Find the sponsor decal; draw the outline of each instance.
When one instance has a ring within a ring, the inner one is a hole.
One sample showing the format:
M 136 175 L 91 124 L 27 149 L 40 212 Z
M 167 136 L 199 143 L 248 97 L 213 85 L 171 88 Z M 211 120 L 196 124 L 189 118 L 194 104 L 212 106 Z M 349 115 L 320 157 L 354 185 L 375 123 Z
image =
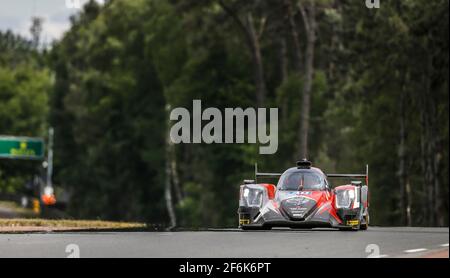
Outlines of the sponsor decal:
M 359 225 L 359 220 L 349 220 L 346 222 L 348 226 L 355 226 Z
M 299 206 L 307 204 L 308 200 L 303 198 L 292 198 L 285 201 L 290 205 Z
M 240 225 L 250 224 L 250 220 L 248 219 L 240 219 L 239 222 Z

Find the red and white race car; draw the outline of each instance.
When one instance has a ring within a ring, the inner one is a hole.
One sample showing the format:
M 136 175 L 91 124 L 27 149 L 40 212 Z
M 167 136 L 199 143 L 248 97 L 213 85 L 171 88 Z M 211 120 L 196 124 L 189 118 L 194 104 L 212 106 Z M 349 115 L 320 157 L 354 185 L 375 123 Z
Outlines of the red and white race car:
M 369 223 L 368 176 L 368 165 L 365 174 L 325 174 L 318 168 L 312 167 L 311 162 L 305 159 L 297 162 L 297 167 L 289 168 L 283 173 L 259 173 L 255 165 L 255 180 L 245 180 L 240 189 L 240 196 L 238 213 L 239 217 L 239 227 L 244 230 L 251 229 L 268 229 L 275 227 L 307 228 L 322 227 L 337 228 L 341 230 L 367 230 Z M 330 178 L 351 179 L 351 183 L 332 188 L 328 181 Z M 271 178 L 279 178 L 277 185 L 266 183 L 257 183 L 257 179 L 262 177 Z

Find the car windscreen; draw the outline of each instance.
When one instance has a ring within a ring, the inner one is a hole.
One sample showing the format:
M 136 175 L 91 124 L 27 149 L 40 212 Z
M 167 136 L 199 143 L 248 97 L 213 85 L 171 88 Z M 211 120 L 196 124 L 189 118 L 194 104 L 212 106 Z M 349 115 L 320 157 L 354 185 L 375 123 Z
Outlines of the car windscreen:
M 319 174 L 312 172 L 289 172 L 291 173 L 286 173 L 280 178 L 278 186 L 280 190 L 294 191 L 309 190 L 322 190 L 324 187 L 324 183 L 323 179 Z

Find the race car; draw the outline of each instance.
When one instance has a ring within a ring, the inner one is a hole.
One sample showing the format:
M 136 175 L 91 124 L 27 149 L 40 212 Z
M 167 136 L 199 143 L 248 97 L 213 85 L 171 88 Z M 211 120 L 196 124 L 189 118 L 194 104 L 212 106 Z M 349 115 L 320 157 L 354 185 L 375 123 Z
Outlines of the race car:
M 257 229 L 270 229 L 274 227 L 307 228 L 325 227 L 343 230 L 367 230 L 369 223 L 368 166 L 367 164 L 365 174 L 325 174 L 319 168 L 313 167 L 310 161 L 304 159 L 297 162 L 297 166 L 288 169 L 283 173 L 259 173 L 255 163 L 255 180 L 244 180 L 244 184 L 240 186 L 240 196 L 238 213 L 239 219 L 239 228 L 244 230 Z M 332 188 L 328 180 L 332 178 L 343 179 L 351 179 L 350 183 Z M 257 183 L 258 178 L 278 178 L 277 185 L 266 183 Z

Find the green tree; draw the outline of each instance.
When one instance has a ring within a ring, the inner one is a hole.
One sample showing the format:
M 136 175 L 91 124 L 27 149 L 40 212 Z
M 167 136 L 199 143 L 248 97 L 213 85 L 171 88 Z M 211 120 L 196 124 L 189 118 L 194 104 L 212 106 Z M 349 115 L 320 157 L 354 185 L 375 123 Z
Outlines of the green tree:
M 309 118 L 307 156 L 328 172 L 361 172 L 365 163 L 370 164 L 371 211 L 373 223 L 380 225 L 448 225 L 448 103 L 448 25 L 448 1 L 384 1 L 381 9 L 367 9 L 363 3 L 346 1 L 140 1 L 113 0 L 101 7 L 91 0 L 72 21 L 72 27 L 51 51 L 51 62 L 56 78 L 51 98 L 50 121 L 56 132 L 56 179 L 72 192 L 71 212 L 78 217 L 136 220 L 192 226 L 236 226 L 237 193 L 241 179 L 252 176 L 253 164 L 258 162 L 262 170 L 281 171 L 295 163 L 299 142 L 299 119 Z M 258 154 L 256 146 L 247 144 L 169 144 L 168 135 L 170 109 L 177 107 L 191 108 L 193 99 L 201 99 L 204 107 L 253 107 L 258 100 L 267 107 L 280 107 L 280 145 L 277 154 L 269 157 Z M 310 100 L 300 97 L 305 90 L 309 92 Z
M 30 42 L 9 32 L 4 33 L 0 31 L 0 135 L 8 135 L 42 137 L 46 137 L 48 110 L 48 94 L 52 85 L 51 74 L 47 67 L 42 66 L 43 60 L 42 54 L 36 51 L 32 46 Z M 40 173 L 40 163 L 27 161 L 0 160 L 0 161 L 0 192 L 14 193 L 21 189 L 26 181 L 34 175 Z

